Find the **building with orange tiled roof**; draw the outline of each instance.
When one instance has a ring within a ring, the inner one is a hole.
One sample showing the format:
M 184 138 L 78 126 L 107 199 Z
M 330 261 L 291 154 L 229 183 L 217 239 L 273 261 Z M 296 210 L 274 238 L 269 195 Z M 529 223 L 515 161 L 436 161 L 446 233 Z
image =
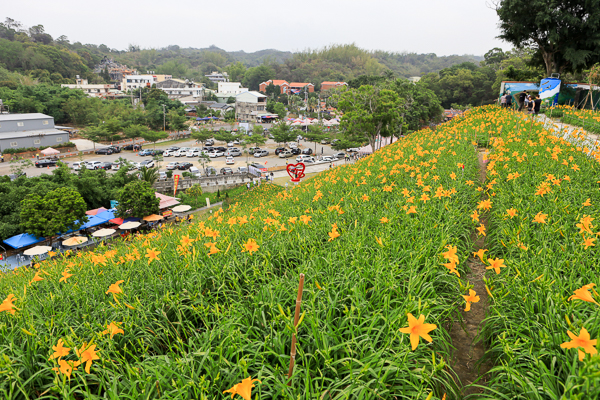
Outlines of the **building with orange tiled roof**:
M 334 82 L 326 81 L 321 83 L 321 91 L 326 91 L 335 88 L 343 86 L 347 86 L 347 83 L 345 82 Z
M 289 90 L 289 84 L 287 81 L 283 80 L 269 80 L 265 82 L 262 82 L 259 86 L 259 91 L 265 93 L 266 93 L 266 89 L 271 83 L 275 86 L 279 86 L 280 88 L 281 94 L 287 93 Z
M 306 89 L 309 92 L 314 92 L 314 85 L 310 83 L 298 82 L 293 82 L 289 84 L 290 93 L 295 94 L 296 94 Z

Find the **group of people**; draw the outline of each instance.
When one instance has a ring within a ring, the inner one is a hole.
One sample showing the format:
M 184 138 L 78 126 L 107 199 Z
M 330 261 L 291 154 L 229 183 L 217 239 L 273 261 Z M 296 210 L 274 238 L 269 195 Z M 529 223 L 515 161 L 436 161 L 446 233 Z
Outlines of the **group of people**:
M 518 111 L 522 111 L 527 110 L 528 113 L 533 114 L 538 114 L 540 110 L 542 101 L 538 96 L 529 94 L 524 90 L 518 94 Z M 501 107 L 506 108 L 512 108 L 513 97 L 510 90 L 500 97 L 500 103 Z

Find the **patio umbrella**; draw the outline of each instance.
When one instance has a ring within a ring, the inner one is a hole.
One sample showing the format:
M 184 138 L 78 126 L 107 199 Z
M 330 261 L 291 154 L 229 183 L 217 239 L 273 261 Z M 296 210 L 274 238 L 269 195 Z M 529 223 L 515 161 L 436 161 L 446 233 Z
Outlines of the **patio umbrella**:
M 143 218 L 144 221 L 151 222 L 157 221 L 163 219 L 163 217 L 159 215 L 153 214 L 148 216 L 147 216 Z
M 185 212 L 191 209 L 192 207 L 188 205 L 180 205 L 173 208 L 172 211 L 177 212 Z
M 61 152 L 59 151 L 54 149 L 50 147 L 46 149 L 45 149 L 39 152 L 42 154 L 46 156 L 51 155 L 59 154 Z
M 3 241 L 5 243 L 16 249 L 28 246 L 33 244 L 38 243 L 45 239 L 41 237 L 38 238 L 33 235 L 27 233 L 23 233 L 12 237 Z
M 62 242 L 62 245 L 65 246 L 69 247 L 70 246 L 75 246 L 86 242 L 89 240 L 85 237 L 77 236 L 68 239 Z
M 102 219 L 107 220 L 107 221 L 115 218 L 114 212 L 116 212 L 113 210 L 107 210 L 96 214 L 95 216 Z
M 36 246 L 30 249 L 29 249 L 24 252 L 25 255 L 32 256 L 44 254 L 48 252 L 53 249 L 49 246 Z
M 116 232 L 114 229 L 101 229 L 97 231 L 93 233 L 92 232 L 92 236 L 97 237 L 103 237 L 111 235 Z
M 127 222 L 119 226 L 120 229 L 125 230 L 134 229 L 140 226 L 141 224 L 140 222 L 136 222 L 130 221 L 132 222 Z
M 86 211 L 86 215 L 95 215 L 102 212 L 107 211 L 107 209 L 103 207 L 100 208 Z

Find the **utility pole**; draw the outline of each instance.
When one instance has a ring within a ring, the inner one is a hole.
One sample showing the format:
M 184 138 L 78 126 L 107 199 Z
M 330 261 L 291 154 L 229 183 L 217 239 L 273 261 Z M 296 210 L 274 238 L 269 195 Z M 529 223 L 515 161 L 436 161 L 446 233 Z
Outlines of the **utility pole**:
M 163 131 L 166 131 L 166 116 L 165 109 L 166 105 L 164 104 L 162 104 L 163 110 Z

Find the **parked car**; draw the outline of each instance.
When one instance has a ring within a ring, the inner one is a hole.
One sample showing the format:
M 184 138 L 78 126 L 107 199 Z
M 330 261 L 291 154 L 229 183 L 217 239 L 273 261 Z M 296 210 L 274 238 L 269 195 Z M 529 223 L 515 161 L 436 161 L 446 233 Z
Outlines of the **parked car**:
M 359 150 L 359 148 L 349 148 L 345 151 L 350 152 L 358 152 Z
M 196 167 L 193 166 L 189 168 L 188 172 L 189 172 L 193 175 L 197 177 L 200 177 L 201 175 L 200 170 Z
M 174 170 L 178 168 L 179 162 L 171 162 L 167 164 L 166 169 L 169 170 Z
M 149 155 L 153 156 L 158 155 L 162 155 L 164 152 L 164 150 L 160 149 L 152 149 L 154 150 L 149 150 Z
M 143 167 L 149 168 L 153 168 L 155 166 L 154 161 L 155 160 L 145 160 L 139 163 L 140 164 L 139 168 L 141 169 Z
M 201 152 L 200 149 L 196 148 L 191 148 L 186 154 L 187 157 L 199 157 Z
M 240 143 L 240 141 L 236 139 L 233 141 L 234 146 L 235 145 L 239 145 Z
M 326 139 L 322 139 L 320 143 L 323 144 L 328 144 L 330 143 L 329 139 L 325 138 Z
M 331 156 L 323 156 L 321 160 L 321 161 L 326 162 L 331 162 L 338 161 L 338 158 Z
M 151 150 L 142 150 L 138 152 L 138 155 L 141 156 L 146 156 L 150 155 Z
M 234 146 L 234 142 L 232 141 L 231 141 L 227 143 L 227 147 L 232 147 Z
M 291 148 L 290 150 L 293 155 L 297 155 L 301 154 L 301 150 L 299 148 L 295 147 L 296 148 Z
M 229 149 L 227 147 L 219 146 L 218 146 L 214 148 L 216 150 L 224 153 L 225 152 Z
M 235 161 L 233 157 L 232 156 L 228 156 L 226 159 L 226 164 L 231 165 L 231 164 L 235 164 Z
M 112 145 L 108 147 L 114 152 L 112 153 L 119 153 L 121 152 L 121 148 L 120 147 L 115 145 Z
M 207 139 L 205 142 L 205 146 L 213 146 L 214 144 L 214 140 L 212 139 Z
M 298 135 L 297 137 L 297 141 L 299 141 L 303 139 L 303 136 L 302 135 Z
M 175 151 L 176 152 L 172 155 L 175 157 L 178 157 L 185 156 L 186 152 L 181 150 L 182 149 Z
M 238 167 L 238 173 L 246 173 L 248 172 L 248 168 L 246 167 Z
M 207 166 L 205 169 L 205 172 L 206 176 L 216 175 L 217 173 L 217 171 L 215 167 L 211 166 Z
M 229 167 L 225 167 L 220 169 L 220 174 L 226 175 L 229 174 L 233 175 L 233 170 Z
M 315 162 L 315 158 L 311 156 L 307 155 L 300 155 L 296 157 L 296 162 L 310 163 L 314 163 Z
M 288 150 L 287 148 L 283 147 L 279 147 L 275 149 L 275 155 L 279 155 L 282 152 Z
M 204 147 L 203 147 L 202 151 L 205 152 L 209 153 L 210 152 L 214 151 L 216 149 L 212 146 L 206 146 Z
M 346 153 L 344 152 L 337 152 L 339 153 L 335 153 L 331 156 L 339 159 L 345 158 L 346 157 Z
M 87 161 L 86 164 L 86 168 L 89 170 L 93 170 L 98 169 L 98 167 L 103 163 L 99 161 Z
M 176 150 L 168 150 L 163 153 L 163 157 L 170 157 L 174 155 L 175 151 Z
M 216 151 L 213 151 L 208 154 L 210 158 L 214 158 L 224 156 L 224 152 L 215 150 Z
M 52 167 L 56 166 L 56 165 L 58 161 L 57 159 L 41 159 L 37 161 L 36 160 L 35 165 L 38 168 L 53 166 Z
M 112 162 L 102 162 L 97 168 L 97 169 L 110 170 L 112 169 Z
M 313 151 L 311 148 L 307 148 L 302 150 L 302 154 L 306 155 L 310 155 L 314 152 Z
M 177 146 L 171 146 L 166 150 L 170 151 L 174 151 L 173 152 L 178 150 L 181 148 Z
M 161 180 L 166 180 L 167 178 L 166 172 L 164 171 L 159 171 L 158 174 L 158 179 Z
M 96 149 L 95 154 L 99 154 L 108 155 L 113 154 L 113 150 L 108 147 L 104 148 Z
M 236 148 L 230 148 L 225 154 L 226 156 L 237 157 L 242 155 L 242 151 Z
M 182 162 L 178 164 L 177 169 L 180 170 L 189 170 L 193 165 L 192 163 L 186 162 Z
M 269 151 L 267 150 L 260 150 L 260 149 L 254 152 L 254 157 L 260 158 L 261 157 L 267 156 L 269 155 Z
M 262 150 L 258 147 L 250 147 L 248 150 L 249 154 L 254 154 L 255 151 Z
M 299 145 L 295 142 L 292 142 L 288 143 L 288 146 L 291 148 L 297 148 L 298 146 Z
M 279 153 L 279 158 L 288 158 L 293 156 L 293 153 L 289 150 L 286 149 L 285 151 Z
M 132 144 L 130 144 L 125 146 L 124 145 L 123 150 L 127 150 L 132 151 L 134 149 L 134 145 Z
M 83 169 L 81 168 L 85 168 L 85 164 L 87 163 L 78 161 L 77 162 L 73 162 L 71 166 L 72 169 L 77 171 Z

